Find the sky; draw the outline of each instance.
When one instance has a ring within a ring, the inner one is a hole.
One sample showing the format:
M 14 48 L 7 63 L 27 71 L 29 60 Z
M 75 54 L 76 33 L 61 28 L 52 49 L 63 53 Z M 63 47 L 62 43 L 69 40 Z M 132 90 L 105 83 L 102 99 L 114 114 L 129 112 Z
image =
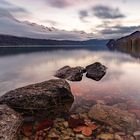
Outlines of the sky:
M 140 10 L 140 1 L 138 0 L 0 0 L 0 11 L 3 10 L 8 14 L 8 12 L 14 16 L 16 18 L 21 21 L 28 21 L 42 25 L 50 27 L 54 27 L 62 30 L 73 31 L 83 31 L 87 33 L 93 33 L 94 37 L 102 38 L 104 37 L 106 38 L 114 36 L 117 34 L 122 35 L 128 34 L 134 31 L 139 30 L 140 30 L 140 14 L 139 16 Z

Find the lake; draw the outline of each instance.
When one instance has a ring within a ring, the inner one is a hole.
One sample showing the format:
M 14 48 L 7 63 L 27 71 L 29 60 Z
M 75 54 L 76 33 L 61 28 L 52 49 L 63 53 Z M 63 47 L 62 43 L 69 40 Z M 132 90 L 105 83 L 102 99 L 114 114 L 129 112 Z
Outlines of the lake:
M 78 66 L 82 66 L 84 67 L 88 65 L 98 61 L 107 66 L 107 73 L 101 81 L 96 81 L 89 79 L 84 76 L 82 81 L 78 82 L 69 82 L 71 86 L 73 93 L 75 97 L 75 103 L 80 105 L 83 101 L 100 100 L 110 100 L 111 96 L 114 99 L 134 100 L 139 103 L 140 99 L 140 85 L 139 87 L 140 79 L 140 62 L 139 58 L 132 57 L 130 54 L 125 54 L 125 53 L 109 51 L 105 46 L 99 46 L 93 47 L 95 46 L 85 47 L 87 46 L 80 47 L 69 46 L 65 47 L 46 47 L 48 48 L 40 47 L 35 47 L 29 48 L 31 47 L 25 48 L 27 47 L 17 48 L 19 47 L 1 48 L 0 51 L 0 95 L 2 95 L 6 92 L 10 90 L 30 84 L 44 81 L 55 78 L 53 76 L 56 71 L 60 68 L 66 65 L 73 66 L 71 67 Z
M 40 136 L 45 138 L 47 134 L 47 138 L 51 137 L 58 132 L 64 137 L 63 131 L 59 131 L 60 126 L 57 128 L 55 124 L 64 123 L 68 123 L 69 128 L 65 128 L 65 132 L 68 136 L 70 130 L 75 138 L 78 138 L 78 134 L 74 134 L 75 129 L 71 130 L 70 124 L 72 123 L 71 116 L 75 117 L 79 116 L 76 122 L 79 121 L 85 117 L 84 120 L 90 122 L 86 127 L 86 133 L 83 131 L 85 127 L 83 127 L 82 134 L 83 140 L 89 140 L 94 139 L 100 136 L 99 134 L 105 134 L 101 137 L 105 136 L 114 138 L 111 130 L 113 130 L 113 134 L 117 133 L 120 134 L 117 129 L 111 129 L 116 125 L 112 124 L 110 128 L 107 124 L 101 124 L 97 121 L 89 120 L 87 113 L 95 104 L 105 104 L 113 107 L 114 111 L 110 115 L 108 111 L 108 117 L 104 116 L 108 123 L 118 120 L 119 126 L 124 125 L 125 133 L 120 137 L 124 138 L 121 140 L 130 140 L 130 136 L 132 138 L 127 129 L 133 129 L 134 125 L 126 122 L 128 118 L 127 111 L 135 113 L 138 119 L 140 119 L 140 76 L 140 60 L 138 55 L 134 55 L 129 52 L 125 53 L 120 52 L 116 51 L 110 51 L 104 46 L 55 46 L 49 47 L 35 46 L 29 46 L 23 47 L 8 47 L 0 48 L 0 96 L 10 90 L 31 84 L 49 80 L 50 79 L 55 79 L 55 77 L 53 76 L 58 69 L 66 65 L 73 67 L 78 66 L 86 67 L 86 66 L 95 62 L 100 62 L 107 67 L 107 72 L 105 76 L 99 81 L 95 81 L 88 78 L 84 75 L 82 81 L 78 82 L 72 82 L 68 81 L 71 87 L 72 92 L 74 96 L 74 102 L 70 110 L 69 116 L 63 114 L 62 118 L 53 120 L 48 120 L 48 118 L 41 123 L 38 116 L 35 120 L 33 116 L 24 118 L 24 122 L 20 130 L 18 137 L 19 140 L 30 139 L 35 139 Z M 120 115 L 117 111 L 113 105 L 117 105 L 122 110 L 118 110 L 124 115 L 122 116 L 118 116 Z M 43 127 L 46 123 L 50 124 L 54 122 L 54 126 L 48 126 L 47 130 Z M 95 125 L 97 129 L 93 132 L 90 127 L 91 123 L 95 129 Z M 102 112 L 102 108 L 101 110 L 96 111 L 94 115 Z M 36 131 L 38 127 L 42 127 L 40 131 Z M 113 116 L 114 113 L 117 113 L 118 115 Z M 138 135 L 136 140 L 140 140 Z M 91 134 L 88 130 L 91 129 Z M 136 130 L 139 130 L 137 126 Z M 139 132 L 139 131 L 137 132 L 139 136 Z M 111 119 L 107 119 L 111 117 Z M 121 123 L 122 117 L 123 119 Z M 126 126 L 131 125 L 128 127 Z

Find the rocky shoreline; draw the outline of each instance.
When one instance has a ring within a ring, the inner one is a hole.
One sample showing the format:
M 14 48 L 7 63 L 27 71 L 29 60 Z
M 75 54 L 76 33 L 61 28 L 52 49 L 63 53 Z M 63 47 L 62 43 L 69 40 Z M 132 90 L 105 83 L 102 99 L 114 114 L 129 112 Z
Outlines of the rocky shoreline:
M 61 79 L 54 79 L 40 83 L 30 85 L 10 91 L 3 95 L 0 99 L 0 119 L 1 117 L 0 126 L 0 139 L 3 140 L 140 140 L 140 113 L 139 109 L 129 109 L 130 103 L 128 102 L 122 103 L 122 99 L 112 103 L 112 99 L 107 103 L 104 101 L 100 100 L 89 102 L 85 105 L 84 102 L 80 107 L 72 106 L 74 101 L 74 97 L 72 93 L 71 88 L 69 84 L 66 80 L 73 81 L 81 81 L 84 73 L 86 73 L 86 77 L 97 81 L 101 80 L 106 73 L 106 67 L 100 63 L 97 62 L 90 65 L 85 68 L 79 66 L 74 68 L 69 66 L 66 66 L 58 70 L 55 75 L 57 77 Z
M 59 118 L 55 118 L 54 120 L 50 119 L 46 119 L 32 124 L 24 124 L 21 131 L 21 139 L 32 140 L 139 140 L 140 138 L 139 123 L 134 114 L 132 114 L 125 110 L 119 110 L 121 109 L 115 107 L 98 104 L 91 106 L 90 108 L 90 106 L 85 109 L 81 108 L 82 112 L 75 112 L 74 110 L 67 116 Z M 113 113 L 117 116 L 112 115 Z M 110 108 L 109 110 L 107 109 Z M 114 112 L 111 111 L 113 110 Z
M 13 140 L 17 139 L 17 135 L 22 124 L 23 119 L 20 114 L 16 112 L 12 109 L 10 108 L 6 105 L 0 105 L 0 140 Z

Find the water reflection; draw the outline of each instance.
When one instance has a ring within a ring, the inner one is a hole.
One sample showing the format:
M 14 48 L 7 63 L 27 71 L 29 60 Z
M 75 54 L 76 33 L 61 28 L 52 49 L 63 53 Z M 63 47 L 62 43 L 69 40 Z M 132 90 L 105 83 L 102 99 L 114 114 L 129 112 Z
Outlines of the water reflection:
M 65 65 L 69 65 L 73 67 L 76 66 L 86 66 L 97 61 L 99 61 L 103 64 L 108 67 L 106 76 L 100 81 L 94 81 L 90 79 L 84 77 L 81 82 L 70 82 L 75 97 L 80 97 L 84 99 L 91 99 L 89 100 L 96 99 L 106 98 L 110 95 L 113 95 L 115 97 L 123 96 L 125 99 L 130 98 L 134 98 L 138 100 L 140 99 L 140 86 L 139 88 L 140 76 L 139 72 L 140 70 L 140 64 L 139 60 L 132 57 L 126 54 L 121 53 L 117 52 L 110 52 L 106 50 L 101 51 L 85 49 L 74 49 L 70 48 L 68 52 L 66 49 L 59 49 L 55 50 L 23 54 L 2 56 L 0 58 L 0 95 L 4 94 L 6 91 L 33 83 L 44 81 L 49 79 L 54 78 L 53 75 L 55 71 Z
M 129 43 L 127 47 L 127 45 L 123 46 L 125 45 L 122 46 L 122 45 L 112 48 L 108 47 L 111 51 L 116 51 L 116 50 L 130 55 L 133 57 L 138 58 L 140 58 L 140 46 L 139 45 L 133 46 L 135 45 L 129 45 Z

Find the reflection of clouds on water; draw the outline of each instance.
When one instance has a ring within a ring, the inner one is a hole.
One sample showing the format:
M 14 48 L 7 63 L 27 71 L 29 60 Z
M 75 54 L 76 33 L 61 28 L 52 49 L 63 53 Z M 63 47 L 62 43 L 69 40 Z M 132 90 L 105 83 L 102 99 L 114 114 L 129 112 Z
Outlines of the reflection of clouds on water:
M 113 94 L 139 93 L 139 84 L 140 78 L 139 74 L 140 68 L 139 61 L 135 59 L 128 55 L 120 53 L 115 52 L 101 51 L 93 51 L 84 49 L 78 50 L 60 50 L 43 52 L 26 54 L 10 56 L 2 57 L 0 59 L 0 93 L 3 94 L 3 92 L 22 86 L 29 84 L 46 80 L 53 78 L 55 77 L 51 76 L 54 74 L 56 70 L 66 65 L 75 66 L 85 66 L 94 62 L 99 61 L 108 67 L 107 73 L 102 80 L 98 82 L 84 77 L 81 82 L 70 82 L 73 91 L 75 95 L 82 96 L 85 98 L 89 98 L 102 95 Z

